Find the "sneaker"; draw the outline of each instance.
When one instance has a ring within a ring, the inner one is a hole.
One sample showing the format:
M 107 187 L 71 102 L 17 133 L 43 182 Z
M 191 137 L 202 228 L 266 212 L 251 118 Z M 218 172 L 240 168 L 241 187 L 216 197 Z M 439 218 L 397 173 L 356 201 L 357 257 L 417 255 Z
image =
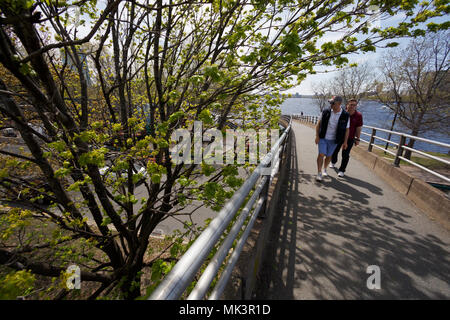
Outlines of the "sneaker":
M 323 177 L 327 177 L 328 175 L 327 171 L 325 169 L 323 172 L 322 170 L 322 175 Z
M 316 181 L 322 181 L 322 174 L 320 173 L 318 173 L 316 177 Z
M 335 168 L 335 164 L 334 163 L 330 163 L 329 167 L 331 168 Z
M 343 173 L 345 172 L 339 171 L 338 174 L 339 177 L 344 177 L 345 174 Z

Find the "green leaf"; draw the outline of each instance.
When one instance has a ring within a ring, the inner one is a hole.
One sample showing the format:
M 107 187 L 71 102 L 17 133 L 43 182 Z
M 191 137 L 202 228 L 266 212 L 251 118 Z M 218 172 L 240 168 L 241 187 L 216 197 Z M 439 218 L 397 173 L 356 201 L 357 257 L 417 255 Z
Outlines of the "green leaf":
M 211 65 L 213 66 L 206 67 L 204 70 L 205 75 L 211 78 L 214 82 L 218 82 L 221 78 L 221 73 L 218 68 L 217 65 Z
M 172 123 L 176 121 L 184 116 L 184 111 L 180 111 L 176 112 L 171 115 L 170 116 L 168 122 L 171 123 Z
M 103 217 L 102 221 L 101 226 L 106 226 L 111 223 L 111 218 L 107 216 Z
M 219 187 L 218 183 L 216 182 L 206 182 L 204 186 L 204 196 L 208 199 L 210 200 L 214 198 L 215 194 Z
M 206 176 L 210 176 L 215 170 L 215 168 L 211 165 L 207 164 L 203 162 L 202 162 L 201 166 L 202 170 L 202 173 Z
M 214 121 L 210 111 L 211 110 L 205 109 L 201 111 L 199 115 L 199 120 L 203 122 L 205 124 L 213 124 Z
M 155 173 L 151 175 L 151 179 L 153 183 L 157 184 L 160 183 L 161 179 L 161 174 L 159 173 Z
M 28 270 L 19 271 L 7 274 L 4 278 L 0 279 L 0 300 L 15 300 L 18 296 L 30 294 L 34 287 L 34 283 L 36 280 L 35 275 Z

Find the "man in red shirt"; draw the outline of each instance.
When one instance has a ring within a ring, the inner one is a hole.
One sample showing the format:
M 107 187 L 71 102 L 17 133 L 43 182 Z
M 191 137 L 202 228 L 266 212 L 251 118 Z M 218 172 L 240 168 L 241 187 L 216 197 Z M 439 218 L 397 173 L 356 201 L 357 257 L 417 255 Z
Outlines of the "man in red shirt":
M 359 144 L 361 131 L 363 124 L 363 118 L 360 112 L 356 111 L 357 105 L 357 99 L 350 99 L 347 104 L 347 111 L 350 115 L 350 123 L 349 134 L 347 142 L 347 148 L 342 150 L 342 158 L 341 165 L 339 168 L 338 176 L 343 177 L 350 158 L 350 152 L 354 144 L 357 145 Z M 330 168 L 336 168 L 336 164 L 338 160 L 338 154 L 342 144 L 338 144 L 336 147 L 331 160 Z

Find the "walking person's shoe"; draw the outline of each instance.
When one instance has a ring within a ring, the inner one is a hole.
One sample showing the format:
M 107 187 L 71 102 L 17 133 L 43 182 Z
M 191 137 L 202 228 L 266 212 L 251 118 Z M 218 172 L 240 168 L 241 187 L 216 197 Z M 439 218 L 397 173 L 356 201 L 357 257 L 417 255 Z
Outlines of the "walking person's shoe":
M 316 181 L 322 181 L 322 173 L 318 173 L 316 177 Z
M 344 177 L 345 174 L 343 173 L 345 172 L 339 171 L 338 174 L 339 177 Z
M 322 177 L 326 177 L 329 176 L 326 170 L 323 170 L 322 173 Z
M 334 163 L 330 163 L 329 167 L 331 168 L 335 168 L 335 164 Z

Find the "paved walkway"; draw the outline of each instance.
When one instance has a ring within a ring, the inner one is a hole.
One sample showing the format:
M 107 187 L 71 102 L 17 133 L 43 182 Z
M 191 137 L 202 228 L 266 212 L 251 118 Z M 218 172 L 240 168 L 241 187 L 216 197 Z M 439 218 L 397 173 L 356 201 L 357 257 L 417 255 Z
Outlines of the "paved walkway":
M 256 295 L 258 299 L 450 299 L 450 233 L 416 208 L 404 197 L 354 158 L 351 158 L 345 178 L 338 178 L 334 169 L 328 169 L 329 176 L 322 182 L 315 182 L 317 147 L 314 143 L 314 130 L 297 122 L 293 122 L 292 154 L 289 166 L 289 178 L 282 190 L 283 197 L 280 201 L 280 211 L 274 218 L 270 241 L 267 245 L 266 255 L 263 263 Z M 370 275 L 366 271 L 369 265 L 378 265 L 381 271 L 381 290 L 368 290 L 366 283 Z

